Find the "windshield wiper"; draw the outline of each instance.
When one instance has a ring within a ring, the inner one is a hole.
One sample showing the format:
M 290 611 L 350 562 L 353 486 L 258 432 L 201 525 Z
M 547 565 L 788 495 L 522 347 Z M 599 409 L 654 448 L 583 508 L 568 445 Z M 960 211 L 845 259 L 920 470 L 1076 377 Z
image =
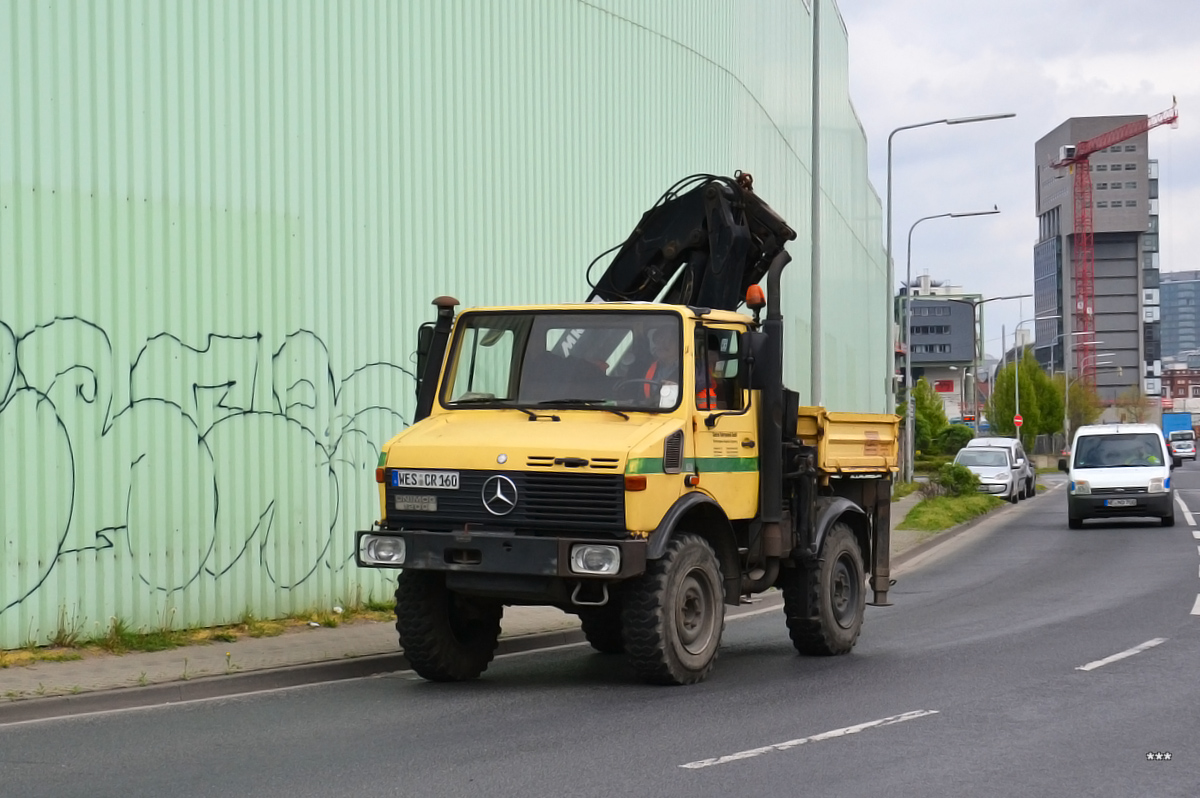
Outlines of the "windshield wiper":
M 605 405 L 604 400 L 590 399 L 564 398 L 565 399 L 544 400 L 537 403 L 539 405 L 568 407 L 572 406 L 589 407 L 595 407 L 617 415 L 627 420 L 630 418 L 627 414 L 621 411 Z

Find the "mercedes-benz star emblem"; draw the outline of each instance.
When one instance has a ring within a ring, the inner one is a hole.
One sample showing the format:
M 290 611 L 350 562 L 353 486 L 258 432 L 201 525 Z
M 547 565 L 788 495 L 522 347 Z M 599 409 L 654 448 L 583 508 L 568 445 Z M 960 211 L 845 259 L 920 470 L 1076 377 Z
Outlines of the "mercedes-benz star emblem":
M 505 475 L 495 475 L 485 481 L 482 491 L 482 500 L 485 508 L 492 514 L 498 516 L 504 516 L 511 512 L 515 507 L 517 499 L 517 490 L 513 481 Z

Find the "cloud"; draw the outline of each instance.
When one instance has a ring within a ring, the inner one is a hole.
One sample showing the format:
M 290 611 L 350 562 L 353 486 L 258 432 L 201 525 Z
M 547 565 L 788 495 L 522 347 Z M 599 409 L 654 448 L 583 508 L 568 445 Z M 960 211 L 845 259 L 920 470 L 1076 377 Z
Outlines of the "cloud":
M 1159 128 L 1149 134 L 1150 156 L 1160 161 L 1161 262 L 1165 272 L 1199 268 L 1200 227 L 1191 223 L 1200 206 L 1200 122 L 1200 78 L 1196 37 L 1181 32 L 1200 31 L 1200 4 L 1172 0 L 1142 0 L 1135 8 L 1116 0 L 1016 0 L 1000 4 L 963 3 L 959 0 L 843 0 L 838 6 L 849 34 L 851 97 L 868 135 L 871 180 L 882 197 L 887 193 L 887 137 L 894 128 L 929 120 L 1014 111 L 1017 118 L 959 126 L 938 125 L 895 134 L 892 160 L 893 250 L 898 280 L 903 278 L 910 226 L 922 216 L 999 205 L 1000 216 L 930 220 L 913 229 L 913 275 L 927 273 L 986 296 L 1032 292 L 1032 251 L 1038 235 L 1034 206 L 1034 142 L 1071 117 L 1159 113 L 1178 97 L 1181 121 L 1179 129 Z M 994 303 L 988 307 L 988 349 L 998 353 L 1001 324 L 1010 336 L 1017 323 L 1033 314 L 1033 301 Z

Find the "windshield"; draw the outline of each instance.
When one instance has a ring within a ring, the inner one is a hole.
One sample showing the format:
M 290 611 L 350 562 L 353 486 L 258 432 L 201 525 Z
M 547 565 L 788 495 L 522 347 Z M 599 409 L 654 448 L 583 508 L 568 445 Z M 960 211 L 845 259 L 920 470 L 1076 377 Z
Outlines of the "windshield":
M 1073 466 L 1078 469 L 1095 468 L 1160 466 L 1164 463 L 1161 437 L 1153 433 L 1130 433 L 1126 434 L 1094 435 L 1079 438 L 1076 442 Z
M 669 312 L 613 312 L 520 312 L 463 314 L 457 326 L 442 391 L 442 403 L 447 407 L 589 407 L 644 410 L 669 410 L 679 406 L 682 318 Z
M 992 467 L 999 468 L 1008 467 L 1008 457 L 1006 452 L 1002 450 L 988 450 L 975 448 L 977 449 L 964 449 L 960 451 L 956 459 L 956 463 L 963 466 Z
M 1191 441 L 1195 439 L 1194 431 L 1189 430 L 1178 430 L 1170 433 L 1170 439 L 1172 442 L 1179 441 Z

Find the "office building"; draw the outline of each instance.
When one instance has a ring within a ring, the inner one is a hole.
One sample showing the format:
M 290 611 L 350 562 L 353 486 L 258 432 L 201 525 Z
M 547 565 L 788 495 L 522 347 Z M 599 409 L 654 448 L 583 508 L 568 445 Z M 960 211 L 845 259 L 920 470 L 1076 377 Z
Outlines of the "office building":
M 1078 328 L 1072 254 L 1082 231 L 1075 229 L 1074 178 L 1071 169 L 1057 169 L 1050 165 L 1062 157 L 1064 147 L 1088 141 L 1146 116 L 1106 116 L 1068 119 L 1036 143 L 1036 208 L 1040 230 L 1034 250 L 1035 317 L 1050 317 L 1035 323 L 1035 353 L 1044 369 L 1078 374 L 1081 369 L 1095 368 L 1096 387 L 1101 399 L 1110 405 L 1122 392 L 1136 386 L 1152 397 L 1161 394 L 1161 350 L 1160 346 L 1157 163 L 1149 158 L 1146 132 L 1092 154 L 1088 160 L 1092 182 L 1092 217 L 1094 253 L 1094 331 L 1100 348 L 1091 350 L 1090 362 L 1074 350 L 1085 336 L 1071 336 Z
M 1183 353 L 1200 349 L 1200 317 L 1197 313 L 1197 307 L 1200 302 L 1200 271 L 1161 272 L 1159 293 L 1161 317 L 1162 358 L 1179 358 Z

